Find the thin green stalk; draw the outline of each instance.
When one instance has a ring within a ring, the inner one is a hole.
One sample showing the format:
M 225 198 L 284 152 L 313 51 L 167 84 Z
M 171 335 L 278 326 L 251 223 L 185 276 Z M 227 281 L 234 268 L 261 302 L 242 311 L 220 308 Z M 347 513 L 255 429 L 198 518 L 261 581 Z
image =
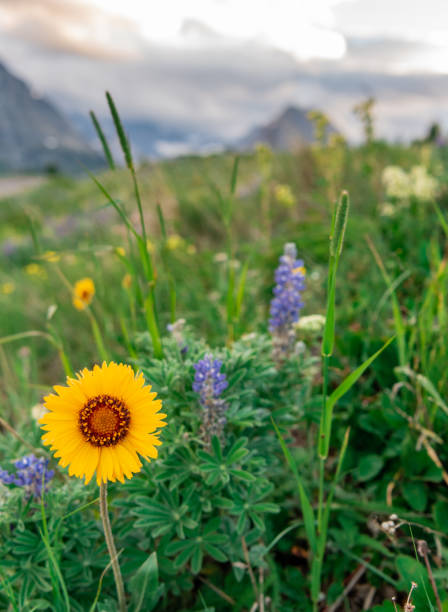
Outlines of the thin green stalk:
M 117 552 L 114 541 L 109 517 L 107 499 L 107 483 L 102 483 L 100 486 L 100 497 L 99 501 L 101 517 L 107 546 L 112 565 L 113 572 L 116 585 L 118 604 L 120 612 L 126 612 L 127 608 L 126 603 L 124 585 L 118 560 Z
M 45 471 L 42 477 L 42 492 L 40 501 L 42 522 L 42 530 L 40 530 L 40 534 L 48 555 L 50 561 L 49 565 L 52 583 L 58 597 L 60 597 L 59 590 L 59 586 L 61 587 L 65 605 L 67 612 L 70 612 L 71 607 L 68 592 L 58 563 L 53 550 L 51 546 L 45 510 L 44 498 L 45 486 Z
M 177 298 L 176 293 L 176 287 L 174 279 L 170 274 L 169 278 L 170 294 L 170 315 L 171 323 L 174 323 L 176 320 L 176 302 Z
M 325 460 L 319 457 L 319 480 L 318 503 L 318 515 L 317 519 L 318 531 L 319 533 L 321 529 L 323 506 L 324 481 Z
M 370 250 L 371 251 L 380 271 L 385 283 L 390 291 L 397 341 L 398 354 L 400 366 L 403 367 L 407 365 L 407 354 L 405 330 L 405 326 L 401 312 L 399 302 L 390 277 L 378 252 L 369 236 L 367 234 L 365 238 Z
M 92 331 L 98 351 L 99 356 L 102 361 L 110 362 L 108 353 L 105 347 L 102 335 L 97 321 L 95 317 L 89 308 L 87 308 L 86 311 L 91 323 Z
M 0 338 L 0 345 L 15 341 L 25 339 L 23 338 L 41 337 L 47 340 L 56 348 L 65 372 L 67 376 L 73 376 L 73 372 L 68 358 L 63 348 L 62 343 L 57 340 L 53 335 L 37 330 L 30 330 L 32 331 L 22 332 Z
M 120 326 L 123 334 L 123 338 L 128 352 L 131 357 L 133 358 L 137 358 L 137 354 L 130 341 L 129 335 L 126 324 L 124 316 L 120 316 Z
M 162 359 L 164 355 L 162 343 L 160 338 L 159 331 L 156 319 L 154 304 L 154 299 L 152 293 L 150 292 L 145 300 L 145 311 L 148 328 L 152 339 L 153 345 L 154 355 L 156 359 Z

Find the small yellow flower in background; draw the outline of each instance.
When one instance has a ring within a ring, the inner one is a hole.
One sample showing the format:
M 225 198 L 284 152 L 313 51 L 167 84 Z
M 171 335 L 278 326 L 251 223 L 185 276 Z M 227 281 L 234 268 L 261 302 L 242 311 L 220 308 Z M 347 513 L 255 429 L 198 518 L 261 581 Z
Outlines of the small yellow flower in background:
M 125 289 L 130 289 L 132 285 L 132 277 L 129 273 L 125 274 L 122 280 L 122 287 Z
M 6 282 L 1 285 L 1 293 L 5 295 L 9 295 L 15 291 L 15 284 L 12 282 Z
M 146 243 L 147 249 L 150 254 L 153 254 L 155 251 L 155 246 L 151 240 L 147 239 Z
M 188 255 L 192 255 L 196 254 L 197 250 L 195 245 L 192 244 L 188 245 L 188 246 L 186 251 Z
M 116 254 L 122 257 L 124 257 L 126 254 L 125 249 L 122 247 L 116 247 L 115 250 Z
M 43 254 L 41 258 L 45 261 L 52 263 L 56 263 L 60 260 L 60 256 L 54 251 L 47 251 L 47 252 Z
M 48 412 L 39 420 L 45 433 L 42 437 L 43 443 L 51 448 L 62 467 L 69 466 L 69 475 L 84 478 L 87 485 L 96 472 L 97 485 L 118 480 L 124 483 L 124 478 L 130 478 L 142 468 L 139 455 L 148 460 L 157 458 L 157 446 L 161 445 L 158 429 L 166 425 L 163 419 L 166 415 L 159 412 L 163 403 L 155 398 L 157 393 L 152 393 L 150 384 L 146 386 L 142 373 L 135 374 L 129 365 L 104 362 L 101 367 L 97 365 L 92 370 L 84 369 L 77 374 L 77 378 L 67 378 L 67 386 L 54 386 L 55 393 L 43 398 Z
M 84 310 L 91 302 L 94 296 L 95 292 L 95 286 L 93 280 L 90 278 L 84 278 L 77 281 L 74 288 L 73 293 L 73 297 L 72 301 L 74 306 L 79 310 Z
M 169 250 L 176 250 L 183 247 L 185 242 L 183 238 L 176 234 L 172 234 L 174 235 L 171 235 L 167 238 L 166 245 Z
M 40 265 L 36 263 L 31 263 L 26 266 L 25 267 L 25 272 L 30 276 L 35 276 L 42 279 L 46 279 L 47 275 L 45 269 Z
M 274 192 L 277 203 L 282 205 L 286 207 L 292 207 L 296 202 L 294 195 L 289 185 L 277 185 Z

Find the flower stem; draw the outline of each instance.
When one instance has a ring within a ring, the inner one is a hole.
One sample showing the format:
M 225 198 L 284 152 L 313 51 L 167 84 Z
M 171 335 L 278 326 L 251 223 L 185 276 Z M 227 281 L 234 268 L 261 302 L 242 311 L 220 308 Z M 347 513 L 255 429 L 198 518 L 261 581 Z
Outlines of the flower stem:
M 107 483 L 102 483 L 100 486 L 100 495 L 99 499 L 100 507 L 100 511 L 106 542 L 111 561 L 117 592 L 119 608 L 120 612 L 126 612 L 127 608 L 125 598 L 124 586 L 117 556 L 117 553 L 112 533 L 108 511 L 107 496 Z

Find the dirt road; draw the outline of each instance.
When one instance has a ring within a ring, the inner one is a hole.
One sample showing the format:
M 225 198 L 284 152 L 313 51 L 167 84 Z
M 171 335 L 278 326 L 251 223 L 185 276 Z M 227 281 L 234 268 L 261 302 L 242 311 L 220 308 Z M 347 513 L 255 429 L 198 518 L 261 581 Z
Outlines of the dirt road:
M 34 188 L 45 182 L 46 178 L 38 176 L 11 176 L 9 177 L 0 177 L 0 199 L 22 193 L 26 191 Z

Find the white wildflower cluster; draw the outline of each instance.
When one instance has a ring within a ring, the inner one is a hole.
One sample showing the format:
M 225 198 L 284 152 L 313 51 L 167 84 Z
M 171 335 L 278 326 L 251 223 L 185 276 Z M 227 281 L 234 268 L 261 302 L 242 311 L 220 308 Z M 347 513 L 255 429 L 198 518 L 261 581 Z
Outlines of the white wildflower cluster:
M 325 325 L 325 316 L 318 314 L 313 314 L 315 315 L 304 316 L 299 319 L 295 324 L 295 328 L 298 330 L 317 333 L 322 331 Z
M 413 166 L 409 173 L 397 166 L 389 166 L 385 168 L 382 174 L 382 182 L 386 191 L 387 197 L 399 200 L 406 200 L 412 197 L 425 201 L 430 200 L 436 196 L 439 187 L 437 179 L 430 175 L 424 166 Z
M 383 170 L 382 177 L 382 182 L 386 190 L 386 193 L 388 197 L 399 199 L 406 199 L 410 196 L 409 181 L 408 174 L 401 168 L 397 166 L 388 166 Z

